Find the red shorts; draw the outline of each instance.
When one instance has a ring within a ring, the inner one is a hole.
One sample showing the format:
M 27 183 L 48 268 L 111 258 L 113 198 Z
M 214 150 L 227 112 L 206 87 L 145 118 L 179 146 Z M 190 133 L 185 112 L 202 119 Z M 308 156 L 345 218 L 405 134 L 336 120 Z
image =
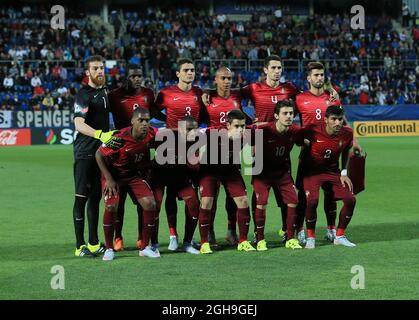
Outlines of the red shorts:
M 216 198 L 220 184 L 222 184 L 230 197 L 234 198 L 238 197 L 247 196 L 246 186 L 242 177 L 240 171 L 237 170 L 225 175 L 204 173 L 200 180 L 200 193 L 201 197 L 209 197 Z
M 324 188 L 333 192 L 334 199 L 339 200 L 344 198 L 353 197 L 353 193 L 349 191 L 349 190 L 346 184 L 344 188 L 342 185 L 339 174 L 327 173 L 323 173 L 321 174 L 304 177 L 304 188 L 307 200 L 312 199 L 319 199 L 319 191 L 320 187 Z
M 257 205 L 266 205 L 268 202 L 270 188 L 272 187 L 278 190 L 280 196 L 283 203 L 288 204 L 297 204 L 298 202 L 297 191 L 295 187 L 294 182 L 291 176 L 287 171 L 279 177 L 265 176 L 252 176 L 252 183 L 256 197 L 257 201 Z M 279 200 L 277 197 L 277 201 Z
M 128 180 L 122 180 L 117 182 L 119 189 L 119 191 L 116 196 L 110 197 L 105 194 L 103 194 L 105 205 L 114 206 L 118 204 L 120 200 L 121 193 L 125 193 L 130 191 L 137 200 L 146 197 L 154 197 L 152 190 L 150 186 L 147 181 L 140 177 L 135 177 Z M 102 186 L 102 190 L 104 190 L 106 181 L 103 175 L 101 180 Z

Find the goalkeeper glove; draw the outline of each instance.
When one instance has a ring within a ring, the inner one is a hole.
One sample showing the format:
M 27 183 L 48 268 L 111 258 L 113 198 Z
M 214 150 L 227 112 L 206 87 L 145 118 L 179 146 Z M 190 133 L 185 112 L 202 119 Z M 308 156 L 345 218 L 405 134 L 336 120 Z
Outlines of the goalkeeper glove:
M 115 130 L 107 132 L 102 132 L 102 130 L 96 130 L 94 136 L 97 140 L 98 139 L 108 147 L 115 149 L 120 148 L 122 145 L 122 139 L 118 137 L 114 137 L 113 134 L 119 132 L 118 130 Z

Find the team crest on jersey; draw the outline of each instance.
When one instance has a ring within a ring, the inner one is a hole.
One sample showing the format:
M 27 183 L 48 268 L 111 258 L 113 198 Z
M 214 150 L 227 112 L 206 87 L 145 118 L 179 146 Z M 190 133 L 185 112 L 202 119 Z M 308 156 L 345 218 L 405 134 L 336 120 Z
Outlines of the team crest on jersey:
M 276 104 L 278 101 L 277 96 L 271 96 L 271 101 Z
M 285 92 L 285 88 L 283 86 L 281 89 L 281 93 L 284 94 Z
M 339 142 L 339 148 L 342 148 L 343 143 L 341 139 Z
M 144 97 L 143 98 L 145 103 L 147 103 L 148 99 L 146 96 Z
M 195 95 L 195 101 L 198 101 L 198 96 Z
M 330 101 L 328 100 L 326 100 L 326 105 L 329 106 L 330 105 Z
M 88 107 L 83 108 L 82 106 L 76 103 L 75 102 L 74 108 L 74 112 L 77 113 L 87 113 L 88 109 Z
M 233 101 L 234 107 L 234 108 L 238 108 L 238 104 L 237 101 Z

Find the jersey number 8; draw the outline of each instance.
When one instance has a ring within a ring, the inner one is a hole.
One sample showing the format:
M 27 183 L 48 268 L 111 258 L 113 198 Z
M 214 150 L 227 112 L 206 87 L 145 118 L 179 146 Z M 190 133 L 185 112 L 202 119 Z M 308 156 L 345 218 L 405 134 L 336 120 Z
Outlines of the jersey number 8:
M 185 116 L 191 116 L 191 107 L 189 106 L 185 108 Z

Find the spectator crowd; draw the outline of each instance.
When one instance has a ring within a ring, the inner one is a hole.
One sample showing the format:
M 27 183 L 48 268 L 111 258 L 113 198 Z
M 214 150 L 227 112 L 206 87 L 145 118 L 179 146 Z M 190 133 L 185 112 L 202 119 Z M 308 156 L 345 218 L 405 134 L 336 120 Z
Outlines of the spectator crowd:
M 367 16 L 365 30 L 354 30 L 350 28 L 350 16 L 345 14 L 300 16 L 291 14 L 288 7 L 268 12 L 254 12 L 248 21 L 231 21 L 227 15 L 219 13 L 209 14 L 208 9 L 195 9 L 164 7 L 149 7 L 134 11 L 119 8 L 109 13 L 109 25 L 94 23 L 86 13 L 66 7 L 66 25 L 64 30 L 53 30 L 50 25 L 51 14 L 46 6 L 23 5 L 19 6 L 3 6 L 0 10 L 0 103 L 2 110 L 43 110 L 72 108 L 74 97 L 83 79 L 83 61 L 90 55 L 101 54 L 108 60 L 115 60 L 116 64 L 107 68 L 107 84 L 111 88 L 121 85 L 125 72 L 124 65 L 128 63 L 141 65 L 145 72 L 144 85 L 159 89 L 174 82 L 177 59 L 184 57 L 197 61 L 197 84 L 206 87 L 212 86 L 214 72 L 221 62 L 260 60 L 271 54 L 278 54 L 284 61 L 285 69 L 283 75 L 284 80 L 293 82 L 302 89 L 306 86 L 304 67 L 312 60 L 322 60 L 327 68 L 327 77 L 338 87 L 344 104 L 375 104 L 384 105 L 407 104 L 419 104 L 419 18 L 416 13 L 409 12 L 409 19 L 403 18 L 403 25 L 398 25 L 387 16 Z M 248 70 L 234 69 L 234 86 L 241 86 L 263 79 L 262 66 Z M 297 64 L 286 64 L 289 59 L 296 60 Z

